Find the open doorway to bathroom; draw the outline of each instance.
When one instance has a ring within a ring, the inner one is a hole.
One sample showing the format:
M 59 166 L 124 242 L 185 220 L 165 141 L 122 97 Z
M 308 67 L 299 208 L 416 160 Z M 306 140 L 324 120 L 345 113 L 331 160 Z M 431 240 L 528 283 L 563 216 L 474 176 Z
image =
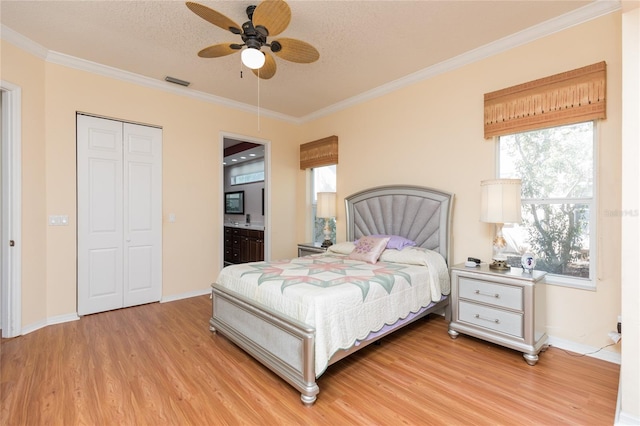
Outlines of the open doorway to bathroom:
M 223 161 L 221 192 L 224 196 L 222 209 L 224 244 L 223 251 L 223 265 L 264 260 L 269 258 L 270 251 L 269 236 L 269 196 L 270 192 L 269 179 L 269 141 L 231 134 L 222 134 L 221 145 Z

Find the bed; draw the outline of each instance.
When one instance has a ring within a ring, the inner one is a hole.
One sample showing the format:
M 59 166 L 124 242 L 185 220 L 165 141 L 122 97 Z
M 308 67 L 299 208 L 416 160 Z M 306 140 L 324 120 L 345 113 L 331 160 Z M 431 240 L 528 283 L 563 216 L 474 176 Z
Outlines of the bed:
M 334 245 L 324 254 L 279 261 L 231 265 L 224 268 L 212 286 L 212 313 L 210 329 L 225 336 L 286 381 L 300 392 L 302 404 L 313 405 L 320 390 L 316 381 L 328 366 L 390 333 L 432 313 L 444 313 L 449 317 L 449 277 L 447 265 L 451 250 L 450 231 L 453 194 L 424 187 L 395 185 L 371 188 L 345 198 L 347 241 Z M 372 238 L 377 235 L 388 236 L 401 240 L 405 238 L 416 243 L 415 247 L 382 250 L 378 258 L 362 261 L 361 257 L 352 258 L 356 244 L 361 251 L 364 241 L 392 245 L 388 238 Z

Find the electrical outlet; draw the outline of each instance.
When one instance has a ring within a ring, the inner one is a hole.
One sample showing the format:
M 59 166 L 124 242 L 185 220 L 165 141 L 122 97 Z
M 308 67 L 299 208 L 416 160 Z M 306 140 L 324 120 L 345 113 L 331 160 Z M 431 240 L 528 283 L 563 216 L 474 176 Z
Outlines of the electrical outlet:
M 617 343 L 620 341 L 621 337 L 622 336 L 618 333 L 613 331 L 608 333 L 609 338 L 615 343 Z

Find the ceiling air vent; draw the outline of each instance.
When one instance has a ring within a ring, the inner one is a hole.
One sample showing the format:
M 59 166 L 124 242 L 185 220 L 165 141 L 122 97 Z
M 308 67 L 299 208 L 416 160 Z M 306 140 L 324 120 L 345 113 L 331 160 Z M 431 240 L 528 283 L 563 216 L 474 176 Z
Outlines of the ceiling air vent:
M 190 85 L 190 82 L 178 79 L 170 76 L 166 76 L 165 79 L 165 81 L 187 87 Z

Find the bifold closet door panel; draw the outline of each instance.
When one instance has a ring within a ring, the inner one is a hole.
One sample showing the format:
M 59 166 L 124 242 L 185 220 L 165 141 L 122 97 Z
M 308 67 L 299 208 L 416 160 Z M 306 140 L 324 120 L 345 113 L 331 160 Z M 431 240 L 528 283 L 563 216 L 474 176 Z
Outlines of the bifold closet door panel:
M 162 129 L 87 116 L 77 115 L 78 240 L 78 313 L 82 315 L 157 301 L 161 300 L 162 290 Z
M 77 190 L 78 274 L 78 314 L 82 315 L 114 309 L 122 307 L 123 295 L 123 190 L 122 149 L 123 127 L 121 122 L 86 116 L 78 116 L 77 127 Z
M 162 174 L 162 130 L 157 128 L 126 123 L 124 123 L 124 197 L 125 201 L 124 228 L 125 241 L 124 248 L 124 306 L 131 306 L 160 300 L 162 288 Z

